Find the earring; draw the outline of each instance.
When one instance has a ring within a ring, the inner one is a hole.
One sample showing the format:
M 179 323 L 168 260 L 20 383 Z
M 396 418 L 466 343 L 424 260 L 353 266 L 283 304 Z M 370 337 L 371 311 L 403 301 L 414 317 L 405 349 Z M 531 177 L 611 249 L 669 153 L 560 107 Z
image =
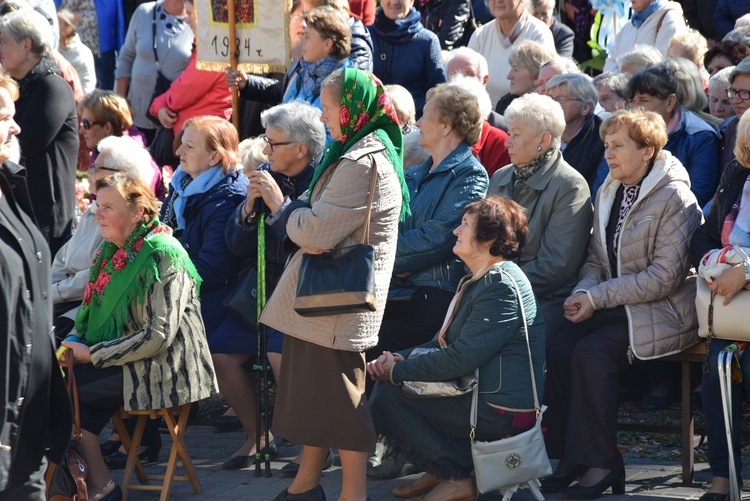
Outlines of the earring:
M 537 147 L 537 151 L 540 152 L 542 151 L 542 146 L 540 145 Z

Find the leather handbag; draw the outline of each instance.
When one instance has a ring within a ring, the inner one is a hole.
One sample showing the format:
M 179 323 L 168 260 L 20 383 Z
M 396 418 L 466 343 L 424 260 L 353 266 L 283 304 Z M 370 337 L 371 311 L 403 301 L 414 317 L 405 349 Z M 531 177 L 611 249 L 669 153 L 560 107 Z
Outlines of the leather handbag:
M 227 308 L 244 326 L 257 332 L 257 305 L 258 277 L 256 268 L 252 267 L 247 272 L 237 286 L 224 300 L 224 304 Z
M 533 397 L 537 416 L 534 427 L 527 431 L 511 437 L 495 441 L 485 442 L 474 440 L 477 422 L 478 386 L 474 387 L 471 410 L 471 451 L 474 464 L 477 489 L 482 493 L 499 490 L 514 491 L 523 483 L 540 496 L 538 479 L 551 475 L 552 469 L 547 454 L 541 427 L 542 416 L 547 406 L 540 406 L 536 388 L 527 322 L 519 288 L 512 276 L 502 270 L 502 272 L 514 286 L 519 301 L 528 353 Z M 479 379 L 479 368 L 475 376 Z
M 320 254 L 303 254 L 299 274 L 294 309 L 300 316 L 320 316 L 377 311 L 377 299 L 375 293 L 375 264 L 374 249 L 369 243 L 369 234 L 371 211 L 377 176 L 376 164 L 372 162 L 367 208 L 367 217 L 364 227 L 362 243 Z
M 74 418 L 74 425 L 72 441 L 68 449 L 60 463 L 50 462 L 45 474 L 45 493 L 47 501 L 88 501 L 88 495 L 86 482 L 88 467 L 84 456 L 79 444 L 81 437 L 79 402 L 77 388 L 73 369 L 72 352 L 66 359 L 68 386 L 68 391 L 73 400 Z
M 746 319 L 747 312 L 750 311 L 750 290 L 742 289 L 736 293 L 728 305 L 724 305 L 724 297 L 712 291 L 704 279 L 698 277 L 695 303 L 699 326 L 698 335 L 703 338 L 717 338 L 738 341 L 750 341 L 750 327 Z
M 460 396 L 470 392 L 476 387 L 478 380 L 474 374 L 471 374 L 445 381 L 404 381 L 402 384 L 402 390 L 407 396 L 414 399 L 427 398 L 450 397 Z M 409 355 L 409 360 L 425 354 L 440 350 L 442 348 L 414 348 Z

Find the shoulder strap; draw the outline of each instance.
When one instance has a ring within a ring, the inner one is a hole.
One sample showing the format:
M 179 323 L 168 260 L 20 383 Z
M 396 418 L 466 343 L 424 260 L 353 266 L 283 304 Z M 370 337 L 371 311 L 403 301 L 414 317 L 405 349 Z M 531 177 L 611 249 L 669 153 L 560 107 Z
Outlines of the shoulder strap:
M 656 34 L 658 37 L 658 34 L 661 28 L 665 17 L 669 11 L 670 10 L 666 10 L 662 15 L 659 20 L 656 29 Z
M 73 440 L 79 442 L 82 436 L 80 421 L 79 400 L 73 364 L 73 354 L 72 350 L 67 350 L 70 352 L 66 354 L 67 384 L 69 393 L 72 398 L 73 402 L 74 419 Z
M 374 157 L 372 157 L 371 164 L 371 174 L 368 197 L 367 208 L 367 217 L 364 228 L 363 240 L 363 244 L 369 245 L 369 235 L 371 215 L 372 205 L 377 178 L 377 166 Z
M 514 278 L 500 267 L 501 274 L 509 279 L 513 285 L 516 292 L 519 303 L 520 310 L 523 326 L 524 335 L 527 347 L 532 388 L 534 403 L 534 407 L 538 415 L 540 408 L 534 374 L 532 355 L 530 347 L 528 326 L 525 311 L 521 297 L 520 289 Z M 474 388 L 473 392 L 471 412 L 470 416 L 471 428 L 471 435 L 473 439 L 477 421 L 477 407 L 478 403 L 479 383 Z M 479 381 L 479 367 L 475 372 L 475 376 Z
M 156 16 L 157 4 L 155 1 L 152 13 L 152 31 L 153 51 L 156 65 L 158 73 L 159 69 L 159 64 L 157 50 L 157 44 L 156 27 L 157 21 Z

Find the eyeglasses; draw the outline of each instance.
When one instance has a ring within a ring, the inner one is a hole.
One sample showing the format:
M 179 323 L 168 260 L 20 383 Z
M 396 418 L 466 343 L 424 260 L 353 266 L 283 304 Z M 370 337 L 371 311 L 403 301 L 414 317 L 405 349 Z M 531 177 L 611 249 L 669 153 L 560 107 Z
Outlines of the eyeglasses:
M 265 134 L 264 134 L 260 136 L 264 141 L 265 143 L 273 154 L 275 147 L 280 146 L 295 144 L 296 143 L 292 141 L 278 142 L 273 142 L 267 138 Z
M 552 99 L 560 104 L 564 104 L 569 101 L 583 101 L 582 99 L 572 98 L 560 97 L 556 97 Z
M 750 90 L 742 89 L 736 89 L 731 87 L 726 89 L 726 95 L 729 99 L 733 99 L 736 95 L 741 99 L 739 100 L 745 101 L 750 100 Z
M 86 130 L 90 130 L 94 125 L 101 125 L 101 123 L 99 122 L 93 121 L 89 121 L 89 120 L 84 118 L 82 121 L 83 128 Z
M 115 172 L 120 172 L 120 169 L 103 166 L 99 164 L 95 163 L 93 167 L 94 171 L 96 171 L 105 170 Z

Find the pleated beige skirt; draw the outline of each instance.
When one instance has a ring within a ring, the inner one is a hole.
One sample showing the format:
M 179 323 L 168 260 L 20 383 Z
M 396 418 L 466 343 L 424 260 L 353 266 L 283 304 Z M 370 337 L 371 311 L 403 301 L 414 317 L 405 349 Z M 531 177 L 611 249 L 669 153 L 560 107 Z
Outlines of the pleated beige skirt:
M 323 347 L 287 335 L 284 340 L 282 361 L 272 428 L 286 439 L 303 445 L 366 452 L 374 450 L 376 436 L 365 392 L 365 357 L 363 353 L 338 350 Z

